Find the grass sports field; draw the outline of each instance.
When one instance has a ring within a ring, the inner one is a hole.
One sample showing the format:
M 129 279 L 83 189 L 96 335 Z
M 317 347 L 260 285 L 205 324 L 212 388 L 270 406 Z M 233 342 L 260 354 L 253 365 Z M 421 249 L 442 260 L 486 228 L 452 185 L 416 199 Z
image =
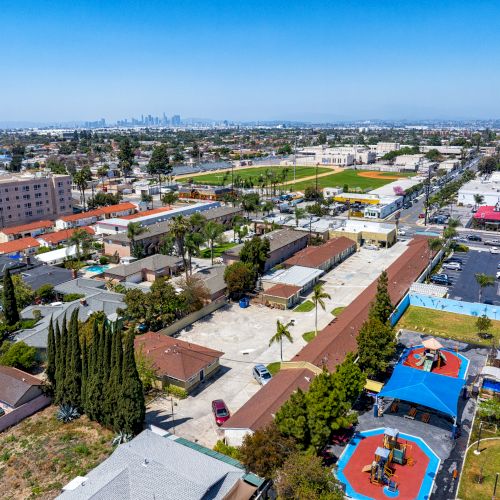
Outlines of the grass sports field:
M 288 169 L 286 177 L 287 181 L 293 180 L 293 167 L 271 166 L 266 167 L 253 167 L 241 169 L 234 169 L 234 177 L 239 176 L 243 179 L 247 179 L 252 178 L 257 185 L 260 175 L 265 176 L 268 171 L 274 172 L 281 181 L 280 176 L 284 169 Z M 221 185 L 224 178 L 226 176 L 225 184 L 231 184 L 231 170 L 227 170 L 214 173 L 208 173 L 192 177 L 196 183 L 212 185 Z M 315 167 L 296 166 L 296 178 L 299 179 L 306 177 L 315 175 Z M 331 172 L 331 168 L 318 167 L 318 174 Z M 187 180 L 188 176 L 183 176 L 178 180 L 181 182 Z
M 365 192 L 382 186 L 403 177 L 410 177 L 415 174 L 407 173 L 399 173 L 359 170 L 348 169 L 341 172 L 334 173 L 327 175 L 333 169 L 322 167 L 318 167 L 318 187 L 321 189 L 325 187 L 342 187 L 347 184 L 350 191 L 355 191 L 360 190 Z M 289 183 L 286 189 L 303 191 L 308 186 L 315 186 L 316 167 L 298 166 L 296 170 L 296 179 L 295 188 L 291 182 L 293 179 L 293 167 L 269 166 L 271 167 L 253 167 L 242 169 L 234 169 L 234 176 L 240 176 L 241 179 L 251 179 L 257 187 L 258 186 L 260 177 L 265 176 L 268 171 L 275 172 L 280 182 L 282 181 L 281 174 L 285 167 L 287 170 L 286 181 Z M 231 172 L 229 170 L 223 172 L 209 173 L 192 177 L 196 183 L 214 185 L 230 184 L 231 180 Z M 183 176 L 179 181 L 187 180 L 188 176 Z M 304 181 L 300 179 L 310 178 Z
M 415 174 L 371 171 L 355 170 L 345 170 L 342 172 L 336 173 L 326 176 L 318 178 L 318 188 L 333 187 L 342 187 L 347 184 L 349 187 L 349 191 L 355 191 L 359 188 L 360 190 L 367 191 L 378 188 L 403 177 L 410 177 Z M 295 189 L 303 191 L 308 186 L 315 185 L 315 180 L 296 182 Z

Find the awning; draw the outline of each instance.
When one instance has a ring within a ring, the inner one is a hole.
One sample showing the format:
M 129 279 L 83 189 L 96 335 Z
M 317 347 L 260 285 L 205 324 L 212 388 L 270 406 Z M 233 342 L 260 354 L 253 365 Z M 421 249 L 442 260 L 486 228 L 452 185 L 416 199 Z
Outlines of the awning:
M 481 372 L 481 376 L 486 376 L 494 379 L 500 381 L 500 368 L 495 367 L 491 366 L 484 366 Z
M 463 379 L 450 377 L 415 369 L 401 364 L 397 364 L 389 381 L 379 393 L 379 397 L 397 399 L 405 401 L 430 408 L 452 417 L 456 419 L 458 412 L 458 401 L 460 394 L 465 382 Z
M 364 389 L 370 392 L 379 393 L 385 385 L 383 383 L 368 379 L 367 380 Z

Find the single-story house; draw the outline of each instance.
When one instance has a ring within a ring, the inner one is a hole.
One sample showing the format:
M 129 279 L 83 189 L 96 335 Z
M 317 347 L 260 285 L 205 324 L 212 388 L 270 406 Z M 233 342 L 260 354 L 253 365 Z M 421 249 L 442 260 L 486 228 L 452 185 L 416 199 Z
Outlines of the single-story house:
M 211 299 L 213 301 L 225 295 L 227 290 L 227 286 L 224 280 L 224 274 L 226 267 L 225 265 L 215 265 L 208 268 L 202 269 L 192 275 L 201 279 L 210 293 Z
M 71 228 L 49 233 L 43 234 L 37 237 L 38 242 L 43 246 L 54 248 L 62 244 L 66 244 L 71 236 L 76 230 L 76 228 Z M 84 226 L 79 228 L 79 229 L 83 230 L 92 236 L 96 233 L 93 228 L 89 226 Z
M 17 239 L 3 243 L 0 243 L 0 255 L 5 254 L 5 255 L 20 256 L 29 256 L 35 254 L 36 250 L 41 244 L 34 238 L 30 236 L 23 238 Z
M 188 185 L 184 186 L 180 186 L 178 192 L 180 199 L 194 199 L 216 201 L 221 201 L 228 195 L 230 195 L 234 190 L 230 187 L 203 185 Z
M 42 381 L 23 371 L 12 367 L 0 365 L 0 407 L 6 412 L 22 405 L 41 395 L 42 395 Z
M 0 243 L 2 243 L 25 237 L 35 237 L 47 231 L 52 230 L 55 222 L 48 220 L 42 220 L 40 221 L 32 222 L 27 224 L 5 228 L 0 231 Z
M 297 231 L 290 229 L 280 229 L 267 233 L 261 237 L 266 238 L 270 241 L 270 247 L 269 256 L 265 264 L 264 271 L 268 270 L 283 262 L 299 251 L 306 247 L 309 237 L 308 233 Z M 239 244 L 225 251 L 222 255 L 224 264 L 229 265 L 234 263 L 240 260 L 239 254 L 244 244 Z
M 288 268 L 296 265 L 306 267 L 320 269 L 327 272 L 356 251 L 357 244 L 352 240 L 343 236 L 342 237 L 334 238 L 319 246 L 309 246 L 300 251 L 290 258 L 285 261 L 283 265 Z
M 57 229 L 66 229 L 73 228 L 95 224 L 97 221 L 110 218 L 123 216 L 132 214 L 136 211 L 137 206 L 130 202 L 124 202 L 119 204 L 102 207 L 89 211 L 60 217 L 56 221 L 55 225 Z
M 21 271 L 21 275 L 24 282 L 30 286 L 36 292 L 42 285 L 49 284 L 55 286 L 70 280 L 72 279 L 73 275 L 72 271 L 69 269 L 48 265 L 41 265 Z
M 183 267 L 183 263 L 182 258 L 178 257 L 159 254 L 155 254 L 132 262 L 128 264 L 124 264 L 107 269 L 104 273 L 103 278 L 121 282 L 140 283 L 144 281 L 153 282 L 159 277 L 170 276 L 174 275 L 181 271 Z
M 301 288 L 298 286 L 283 284 L 277 284 L 267 289 L 263 294 L 263 301 L 268 306 L 283 309 L 287 309 L 291 308 L 299 301 Z
M 3 279 L 5 272 L 8 270 L 13 274 L 20 272 L 23 269 L 27 267 L 27 264 L 17 259 L 13 259 L 5 255 L 0 255 L 0 279 Z
M 149 332 L 135 338 L 135 346 L 136 352 L 140 352 L 150 360 L 157 371 L 157 377 L 161 386 L 165 386 L 171 384 L 182 388 L 188 391 L 192 390 L 207 378 L 215 374 L 220 366 L 220 359 L 225 353 L 157 333 Z
M 247 473 L 241 463 L 234 459 L 169 433 L 151 425 L 151 429 L 145 430 L 130 441 L 119 445 L 109 457 L 84 476 L 77 476 L 62 488 L 62 492 L 58 499 L 65 500 L 89 500 L 93 499 L 120 500 L 135 500 L 141 498 L 196 500 L 204 499 L 221 500 L 248 500 L 254 497 L 258 489 L 263 486 L 264 480 L 253 474 Z
M 301 293 L 307 292 L 309 290 L 317 283 L 319 279 L 325 272 L 319 269 L 294 265 L 291 267 L 283 269 L 278 269 L 272 272 L 268 273 L 262 277 L 262 284 L 265 292 L 276 285 L 279 284 L 291 285 L 299 288 Z

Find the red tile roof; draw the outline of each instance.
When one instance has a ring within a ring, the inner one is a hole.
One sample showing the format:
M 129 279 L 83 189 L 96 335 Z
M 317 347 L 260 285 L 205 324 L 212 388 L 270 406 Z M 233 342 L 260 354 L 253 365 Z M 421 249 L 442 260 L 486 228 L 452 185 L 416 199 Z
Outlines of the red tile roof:
M 488 206 L 480 206 L 477 211 L 474 215 L 474 219 L 478 220 L 495 221 L 500 221 L 500 211 L 496 210 L 496 206 Z
M 300 388 L 305 391 L 309 387 L 310 381 L 314 378 L 315 374 L 306 368 L 300 369 L 282 369 L 248 401 L 221 426 L 225 429 L 250 429 L 255 430 L 265 426 L 271 421 L 278 410 L 289 398 L 293 392 Z
M 124 219 L 133 219 L 146 216 L 152 215 L 159 214 L 172 210 L 170 207 L 161 207 L 153 209 L 152 209 L 121 217 Z
M 136 337 L 134 342 L 136 350 L 142 349 L 145 356 L 149 358 L 157 369 L 160 376 L 169 376 L 182 381 L 185 381 L 216 360 L 225 353 L 205 347 L 187 342 L 158 333 L 149 332 L 145 334 Z
M 103 207 L 93 210 L 87 212 L 83 212 L 78 214 L 74 214 L 66 216 L 62 216 L 60 219 L 66 222 L 71 222 L 87 218 L 91 218 L 94 217 L 98 218 L 102 216 L 107 214 L 111 214 L 128 210 L 132 210 L 137 209 L 135 205 L 129 202 L 125 202 L 120 204 Z
M 17 234 L 37 229 L 44 228 L 51 228 L 54 226 L 54 222 L 49 220 L 43 220 L 34 222 L 23 225 L 7 228 L 1 230 L 2 233 L 8 235 Z
M 356 337 L 362 324 L 367 318 L 370 305 L 375 297 L 377 285 L 376 279 L 336 318 L 325 328 L 290 361 L 311 363 L 319 367 L 325 366 L 331 371 L 344 360 L 347 353 L 354 352 L 357 348 Z M 226 429 L 236 428 L 254 430 L 265 425 L 271 421 L 275 413 L 288 398 L 302 382 L 299 374 L 303 369 L 289 369 L 281 371 L 265 386 L 260 390 L 222 426 Z M 393 304 L 397 304 L 407 292 L 410 286 L 426 268 L 429 258 L 428 237 L 416 237 L 410 243 L 407 249 L 387 270 L 389 291 Z M 292 374 L 287 372 L 295 373 L 295 380 Z
M 31 237 L 26 237 L 3 243 L 0 243 L 0 254 L 5 254 L 10 253 L 21 252 L 29 248 L 38 247 L 41 245 L 35 238 Z
M 50 233 L 46 233 L 37 237 L 38 239 L 50 244 L 57 244 L 64 241 L 68 240 L 71 236 L 77 229 L 64 229 L 66 230 L 62 230 Z M 95 232 L 93 228 L 89 226 L 83 226 L 78 229 L 86 231 L 89 234 L 94 236 Z
M 295 295 L 302 288 L 296 286 L 284 284 L 278 284 L 273 286 L 264 292 L 263 295 L 268 296 L 283 298 L 287 299 Z
M 319 246 L 310 246 L 303 249 L 290 258 L 286 260 L 283 264 L 288 267 L 296 265 L 313 268 L 318 268 L 323 264 L 334 257 L 351 248 L 356 247 L 356 242 L 347 238 L 343 236 L 336 238 L 334 238 Z

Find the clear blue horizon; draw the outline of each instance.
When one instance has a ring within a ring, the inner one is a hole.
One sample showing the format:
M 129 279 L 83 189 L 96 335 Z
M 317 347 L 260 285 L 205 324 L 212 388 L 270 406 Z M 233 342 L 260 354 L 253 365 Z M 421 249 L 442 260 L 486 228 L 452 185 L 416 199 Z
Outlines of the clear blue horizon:
M 469 2 L 463 0 L 413 1 L 366 0 L 310 1 L 280 0 L 233 2 L 223 0 L 199 1 L 122 0 L 50 1 L 5 0 L 2 4 L 2 27 L 0 41 L 3 51 L 3 74 L 0 84 L 1 98 L 0 121 L 61 121 L 106 119 L 110 121 L 148 113 L 235 120 L 288 120 L 321 121 L 359 119 L 500 118 L 500 2 L 492 0 Z

